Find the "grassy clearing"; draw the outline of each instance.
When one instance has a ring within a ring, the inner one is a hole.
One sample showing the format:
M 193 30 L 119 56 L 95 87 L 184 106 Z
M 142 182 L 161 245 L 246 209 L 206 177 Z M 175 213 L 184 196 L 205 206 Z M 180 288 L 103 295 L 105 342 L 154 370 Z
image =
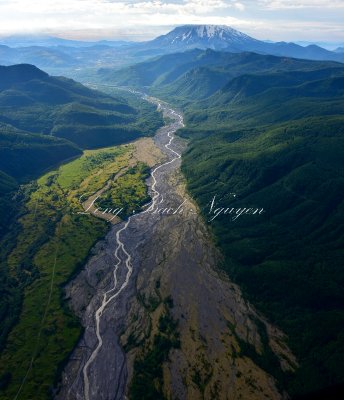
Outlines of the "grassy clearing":
M 147 188 L 144 181 L 149 175 L 149 168 L 143 163 L 139 162 L 138 164 L 128 169 L 125 173 L 112 183 L 108 191 L 102 199 L 99 199 L 99 206 L 103 209 L 109 208 L 116 209 L 124 208 L 120 216 L 127 216 L 135 212 L 140 211 L 141 206 L 149 201 L 149 197 L 147 192 Z

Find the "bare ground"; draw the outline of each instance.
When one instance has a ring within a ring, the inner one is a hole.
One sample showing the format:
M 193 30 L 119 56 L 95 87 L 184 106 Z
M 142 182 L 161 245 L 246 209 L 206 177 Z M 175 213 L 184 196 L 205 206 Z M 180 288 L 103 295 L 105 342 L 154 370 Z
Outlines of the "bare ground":
M 287 395 L 280 392 L 273 377 L 240 351 L 240 341 L 253 345 L 259 355 L 263 350 L 259 325 L 263 324 L 268 332 L 270 346 L 278 358 L 283 369 L 294 369 L 296 361 L 286 345 L 283 333 L 268 323 L 243 297 L 239 288 L 217 269 L 221 258 L 195 205 L 186 193 L 184 179 L 180 172 L 180 160 L 160 169 L 157 175 L 158 189 L 165 199 L 161 206 L 175 208 L 182 203 L 185 210 L 180 214 L 167 215 L 155 214 L 139 214 L 122 234 L 121 239 L 132 256 L 133 276 L 121 295 L 103 312 L 101 330 L 103 347 L 90 368 L 90 399 L 98 400 L 123 399 L 128 396 L 135 356 L 144 356 L 142 349 L 150 347 L 154 336 L 158 331 L 158 320 L 164 308 L 160 305 L 152 311 L 141 299 L 163 299 L 171 296 L 174 305 L 171 312 L 178 325 L 181 347 L 170 352 L 169 360 L 163 366 L 164 375 L 163 390 L 167 399 L 191 400 L 204 399 L 282 399 Z M 97 343 L 94 326 L 94 314 L 99 305 L 102 293 L 111 286 L 113 278 L 115 236 L 122 223 L 112 227 L 105 240 L 97 244 L 93 251 L 93 256 L 79 275 L 66 289 L 66 295 L 73 310 L 80 318 L 85 329 L 84 335 L 72 355 L 65 369 L 57 398 L 63 400 L 84 399 L 83 367 Z M 169 126 L 161 129 L 154 139 L 155 145 L 170 158 L 172 154 L 164 147 L 168 140 L 166 134 L 172 130 Z M 123 349 L 133 334 L 139 344 L 126 354 Z M 137 153 L 142 153 L 141 158 L 151 157 L 152 150 L 140 145 Z M 172 148 L 181 153 L 185 147 L 185 143 L 177 139 Z M 120 268 L 118 276 L 119 283 L 123 281 L 126 271 Z M 169 110 L 164 110 L 168 116 L 173 117 Z

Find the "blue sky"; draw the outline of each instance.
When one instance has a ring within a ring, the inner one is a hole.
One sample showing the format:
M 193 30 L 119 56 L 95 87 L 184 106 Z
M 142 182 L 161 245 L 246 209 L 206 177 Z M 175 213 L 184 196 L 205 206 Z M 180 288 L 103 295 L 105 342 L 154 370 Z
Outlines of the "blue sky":
M 0 0 L 0 36 L 18 33 L 46 33 L 64 37 L 82 39 L 114 38 L 132 40 L 145 40 L 166 32 L 178 24 L 221 24 L 231 26 L 259 39 L 295 41 L 300 40 L 317 41 L 344 42 L 344 0 L 255 0 L 193 0 L 189 1 L 179 0 L 150 1 L 146 0 L 135 1 L 115 0 Z

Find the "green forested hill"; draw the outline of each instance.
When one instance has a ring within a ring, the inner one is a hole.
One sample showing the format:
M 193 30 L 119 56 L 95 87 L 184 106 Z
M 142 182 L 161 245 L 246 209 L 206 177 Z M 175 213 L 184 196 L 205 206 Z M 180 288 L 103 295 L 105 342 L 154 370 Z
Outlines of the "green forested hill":
M 20 183 L 26 182 L 35 177 L 50 167 L 66 159 L 80 155 L 82 152 L 77 146 L 70 142 L 65 140 L 44 135 L 37 135 L 24 132 L 7 125 L 0 123 L 0 238 L 6 229 L 7 224 L 15 213 L 16 203 L 12 199 Z
M 129 104 L 127 100 L 121 97 L 114 97 L 88 88 L 72 80 L 61 77 L 51 77 L 30 64 L 7 67 L 1 67 L 0 90 L 0 123 L 6 124 L 21 130 L 36 134 L 44 134 L 64 138 L 83 148 L 92 148 L 121 143 L 143 135 L 152 134 L 161 123 L 160 119 L 153 106 L 145 108 L 144 112 Z M 148 131 L 145 124 L 146 120 L 155 121 L 155 126 L 150 122 Z
M 314 116 L 342 115 L 344 111 L 344 105 L 343 101 L 344 89 L 343 84 L 344 80 L 342 76 L 314 80 L 311 72 L 309 78 L 306 73 L 304 83 L 294 82 L 287 76 L 284 81 L 284 72 L 277 76 L 268 74 L 263 76 L 257 75 L 244 75 L 234 79 L 222 89 L 200 103 L 194 104 L 188 101 L 187 108 L 187 119 L 189 126 L 202 124 L 202 128 L 220 128 L 254 126 L 258 123 L 267 125 Z
M 0 170 L 11 176 L 20 182 L 35 176 L 40 172 L 57 163 L 64 159 L 70 158 L 81 154 L 80 148 L 68 141 L 50 136 L 44 135 L 37 135 L 20 131 L 4 125 L 0 125 Z
M 48 74 L 33 66 L 28 64 L 17 64 L 19 65 L 14 65 L 10 67 L 4 66 L 0 66 L 0 91 L 10 88 L 12 85 L 27 82 L 36 79 L 48 79 Z
M 279 73 L 284 72 L 283 82 L 289 79 L 289 83 L 300 84 L 310 79 L 315 80 L 344 74 L 344 64 L 334 62 L 312 61 L 251 53 L 239 53 L 217 52 L 209 49 L 205 50 L 197 50 L 163 56 L 120 70 L 103 69 L 99 71 L 99 77 L 107 82 L 113 82 L 120 85 L 126 85 L 140 87 L 149 86 L 151 93 L 164 96 L 170 100 L 178 101 L 183 104 L 188 100 L 193 101 L 207 98 L 222 89 L 226 92 L 226 87 L 233 79 L 244 75 L 261 74 L 270 74 L 271 78 L 275 74 L 274 79 L 278 79 Z
M 309 392 L 316 389 L 342 383 L 344 344 L 343 330 L 344 326 L 344 272 L 343 268 L 344 216 L 343 190 L 344 186 L 344 117 L 339 117 L 313 118 L 292 122 L 271 128 L 242 133 L 232 132 L 211 132 L 212 147 L 206 137 L 193 141 L 184 157 L 183 168 L 188 180 L 189 189 L 201 206 L 204 217 L 208 222 L 212 217 L 209 208 L 209 201 L 216 195 L 216 207 L 264 207 L 265 213 L 259 216 L 244 215 L 234 221 L 230 215 L 221 215 L 209 223 L 226 258 L 224 266 L 230 277 L 238 282 L 255 305 L 265 313 L 288 334 L 291 346 L 300 361 L 301 366 L 296 376 L 287 382 L 287 390 L 292 394 Z
M 196 50 L 189 53 L 184 65 L 180 55 L 176 55 L 178 67 L 165 69 L 165 58 L 161 57 L 140 66 L 119 73 L 123 83 L 135 76 L 136 81 L 151 85 L 151 92 L 178 106 L 184 111 L 187 125 L 179 134 L 191 141 L 183 158 L 182 167 L 187 179 L 189 190 L 197 201 L 225 257 L 223 268 L 233 280 L 239 283 L 248 298 L 288 335 L 290 345 L 301 365 L 295 375 L 286 376 L 282 383 L 291 396 L 312 393 L 325 388 L 321 395 L 325 399 L 328 393 L 327 388 L 343 384 L 344 356 L 344 273 L 343 266 L 344 230 L 344 205 L 343 201 L 344 181 L 344 70 L 341 64 L 305 61 L 246 53 L 242 54 L 227 54 Z M 214 217 L 209 207 L 214 196 L 217 212 L 227 208 L 265 208 L 261 215 L 242 215 L 236 219 L 230 214 Z
M 152 105 L 147 104 L 143 107 L 139 107 L 136 101 L 127 96 L 111 96 L 88 88 L 70 79 L 50 76 L 33 65 L 22 64 L 5 67 L 0 65 L 0 158 L 1 188 L 7 187 L 7 194 L 1 192 L 0 209 L 0 234 L 11 213 L 5 211 L 11 203 L 9 189 L 38 176 L 48 168 L 62 161 L 81 154 L 82 149 L 103 147 L 123 143 L 144 135 L 152 135 L 162 123 L 161 117 Z

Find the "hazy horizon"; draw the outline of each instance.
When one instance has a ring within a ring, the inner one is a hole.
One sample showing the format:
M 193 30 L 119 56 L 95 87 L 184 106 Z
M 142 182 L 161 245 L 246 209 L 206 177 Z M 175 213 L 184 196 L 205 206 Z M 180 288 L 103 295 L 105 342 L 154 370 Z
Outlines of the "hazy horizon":
M 87 36 L 85 35 L 81 35 L 75 32 L 57 32 L 41 31 L 24 33 L 26 32 L 19 33 L 0 34 L 0 40 L 17 39 L 30 39 L 28 40 L 55 38 L 67 40 L 86 42 L 113 41 L 142 42 L 154 39 L 158 36 L 166 34 L 175 28 L 182 25 L 173 25 L 169 27 L 157 27 L 157 32 L 150 35 L 141 35 L 133 33 L 123 33 L 116 36 L 110 36 L 106 35 L 104 36 L 96 32 L 88 32 Z M 281 39 L 279 40 L 271 38 L 259 38 L 253 35 L 251 36 L 262 41 L 273 42 L 280 42 L 278 41 L 293 42 L 305 46 L 312 43 L 329 49 L 333 49 L 344 45 L 344 41 L 322 40 L 300 40 L 302 39 L 294 40 L 287 40 Z M 248 34 L 245 30 L 238 30 Z M 187 25 L 199 25 L 197 24 L 184 24 Z M 207 26 L 211 24 L 203 24 Z
M 330 3 L 323 0 L 260 0 L 256 1 L 248 0 L 237 1 L 233 0 L 174 0 L 154 1 L 80 0 L 62 0 L 57 3 L 50 0 L 32 0 L 29 8 L 24 0 L 0 0 L 0 37 L 31 34 L 46 35 L 81 40 L 99 40 L 103 39 L 144 41 L 165 33 L 179 25 L 192 24 L 214 24 L 230 26 L 260 40 L 325 42 L 338 43 L 344 42 L 344 1 L 335 0 Z

